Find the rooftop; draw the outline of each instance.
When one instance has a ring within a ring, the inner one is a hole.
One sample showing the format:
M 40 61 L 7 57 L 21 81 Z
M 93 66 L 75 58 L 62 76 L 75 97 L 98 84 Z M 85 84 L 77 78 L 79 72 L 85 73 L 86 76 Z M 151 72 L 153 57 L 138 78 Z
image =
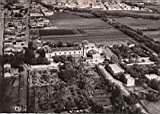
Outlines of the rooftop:
M 52 51 L 70 51 L 77 50 L 81 50 L 81 48 L 79 47 L 61 47 L 57 48 L 52 48 Z
M 160 77 L 158 75 L 154 74 L 146 74 L 145 76 L 150 80 L 155 79 L 159 81 L 160 81 Z
M 52 63 L 53 64 L 45 65 L 32 65 L 31 68 L 33 70 L 39 70 L 52 69 L 53 68 L 58 69 L 58 64 Z
M 125 71 L 117 64 L 109 64 L 109 66 L 115 74 L 120 73 Z

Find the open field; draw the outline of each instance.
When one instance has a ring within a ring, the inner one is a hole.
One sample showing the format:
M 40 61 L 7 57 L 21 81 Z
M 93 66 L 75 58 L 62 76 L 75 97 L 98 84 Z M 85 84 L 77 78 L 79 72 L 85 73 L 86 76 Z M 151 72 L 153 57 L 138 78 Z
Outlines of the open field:
M 160 38 L 160 20 L 152 20 L 139 18 L 124 17 L 120 18 L 113 18 L 120 23 L 121 23 L 128 26 L 133 29 L 135 30 L 139 30 L 138 29 L 142 31 L 144 35 L 148 36 L 149 37 L 154 39 L 155 40 L 159 40 Z
M 144 31 L 143 33 L 148 36 L 156 40 L 160 40 L 160 30 L 156 30 L 158 31 Z
M 107 11 L 101 11 L 103 12 L 108 16 L 123 17 L 131 17 L 136 18 L 151 19 L 156 19 L 154 20 L 160 19 L 160 14 L 156 13 L 147 12 L 143 11 L 134 11 L 120 10 L 109 10 L 111 11 L 105 10 Z
M 151 28 L 159 28 L 160 26 L 160 20 L 152 20 L 148 19 L 136 18 L 127 17 L 123 17 L 121 18 L 115 18 L 115 20 L 123 24 L 127 25 L 132 28 L 135 29 L 140 29 L 141 30 Z
M 110 25 L 102 21 L 101 19 L 92 17 L 93 18 L 85 18 L 80 16 L 69 14 L 71 13 L 56 13 L 51 19 L 52 26 L 53 25 L 55 25 L 57 29 L 71 29 L 75 30 L 77 29 L 83 32 L 81 34 L 67 35 L 51 35 L 45 36 L 47 35 L 41 36 L 42 41 L 43 40 L 53 40 L 58 41 L 56 40 L 67 41 L 78 41 L 85 40 L 96 41 L 113 40 L 125 39 L 126 40 L 127 40 L 131 38 L 118 30 L 114 28 Z

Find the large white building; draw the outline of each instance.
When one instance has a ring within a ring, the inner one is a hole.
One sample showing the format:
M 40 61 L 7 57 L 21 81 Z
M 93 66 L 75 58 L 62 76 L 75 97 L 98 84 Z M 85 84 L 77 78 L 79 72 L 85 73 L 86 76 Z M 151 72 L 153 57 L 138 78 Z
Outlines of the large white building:
M 110 72 L 114 75 L 118 75 L 120 73 L 124 73 L 125 71 L 117 64 L 109 64 Z
M 79 47 L 75 47 L 71 48 L 67 47 L 68 48 L 61 48 L 53 49 L 50 53 L 46 53 L 46 57 L 49 58 L 56 56 L 59 56 L 63 55 L 67 56 L 72 55 L 73 57 L 82 56 L 83 56 L 83 49 L 82 49 Z
M 158 75 L 154 74 L 146 74 L 145 77 L 150 80 L 155 79 L 159 81 L 160 81 L 160 77 Z
M 125 77 L 127 80 L 126 86 L 128 87 L 132 87 L 135 86 L 135 79 L 133 77 L 132 78 L 130 74 L 125 74 Z

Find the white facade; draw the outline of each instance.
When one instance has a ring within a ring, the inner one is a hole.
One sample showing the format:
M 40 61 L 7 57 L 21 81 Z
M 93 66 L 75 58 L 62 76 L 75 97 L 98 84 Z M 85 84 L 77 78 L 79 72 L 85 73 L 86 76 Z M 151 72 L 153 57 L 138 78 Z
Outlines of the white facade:
M 87 52 L 88 53 L 90 50 L 94 50 L 98 52 L 98 53 L 102 53 L 103 51 L 103 49 L 101 48 L 97 48 L 95 44 L 94 43 L 90 43 L 84 46 L 84 54 L 85 56 Z
M 44 16 L 40 13 L 30 13 L 30 16 L 33 17 L 39 17 Z
M 134 58 L 133 59 L 135 62 L 127 64 L 127 66 L 131 66 L 135 64 L 142 65 L 151 65 L 156 63 L 152 61 L 151 61 L 149 57 L 139 57 L 138 59 Z M 125 60 L 129 62 L 129 59 L 125 59 Z M 122 63 L 123 63 L 123 62 L 122 61 Z
M 131 74 L 125 74 L 125 78 L 127 79 L 127 84 L 126 85 L 127 87 L 131 87 L 135 86 L 135 79 L 134 78 L 129 75 Z
M 86 61 L 87 64 L 96 64 L 103 63 L 104 62 L 104 58 L 100 57 L 95 58 L 91 59 L 93 58 L 87 58 Z
M 145 77 L 150 80 L 155 79 L 159 81 L 160 81 L 160 77 L 158 75 L 154 74 L 146 74 Z
M 53 64 L 45 65 L 32 65 L 31 68 L 33 70 L 39 70 L 50 69 L 54 69 L 58 70 L 59 69 L 58 65 L 60 64 L 58 63 L 51 63 Z
M 59 56 L 63 55 L 70 56 L 68 55 L 77 56 L 82 56 L 83 54 L 83 50 L 69 50 L 67 51 L 54 51 L 50 53 L 47 53 L 46 56 L 48 58 L 55 56 Z
M 54 13 L 50 11 L 51 12 L 44 12 L 45 14 L 45 16 L 52 16 Z

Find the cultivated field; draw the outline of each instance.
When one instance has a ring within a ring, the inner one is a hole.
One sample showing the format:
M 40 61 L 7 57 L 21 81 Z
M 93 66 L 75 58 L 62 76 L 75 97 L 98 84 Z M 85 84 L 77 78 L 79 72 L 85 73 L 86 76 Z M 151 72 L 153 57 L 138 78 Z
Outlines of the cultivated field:
M 120 18 L 115 18 L 115 20 L 123 24 L 127 25 L 132 28 L 135 29 L 141 29 L 142 30 L 150 28 L 160 28 L 160 20 L 152 20 L 148 19 L 136 18 L 127 17 L 124 17 Z
M 110 25 L 102 21 L 101 19 L 92 17 L 91 18 L 87 18 L 76 15 L 75 15 L 68 13 L 56 13 L 51 19 L 51 21 L 52 25 L 56 26 L 57 29 L 77 29 L 81 31 L 83 31 L 84 32 L 80 34 L 68 35 L 55 35 L 41 36 L 41 39 L 44 40 L 49 40 L 60 41 L 58 40 L 65 41 L 80 41 L 84 40 L 95 41 L 114 40 L 125 39 L 127 40 L 131 38 L 130 37 L 124 34 L 118 30 L 114 28 Z
M 148 36 L 156 40 L 159 40 L 160 42 L 160 30 L 155 30 L 157 31 L 144 31 L 143 33 Z
M 148 36 L 149 37 L 154 39 L 155 40 L 160 40 L 160 20 L 154 20 L 146 19 L 138 18 L 124 17 L 125 18 L 121 17 L 123 18 L 113 18 L 120 23 L 124 24 L 135 30 L 139 30 L 138 29 L 142 31 L 144 35 Z

